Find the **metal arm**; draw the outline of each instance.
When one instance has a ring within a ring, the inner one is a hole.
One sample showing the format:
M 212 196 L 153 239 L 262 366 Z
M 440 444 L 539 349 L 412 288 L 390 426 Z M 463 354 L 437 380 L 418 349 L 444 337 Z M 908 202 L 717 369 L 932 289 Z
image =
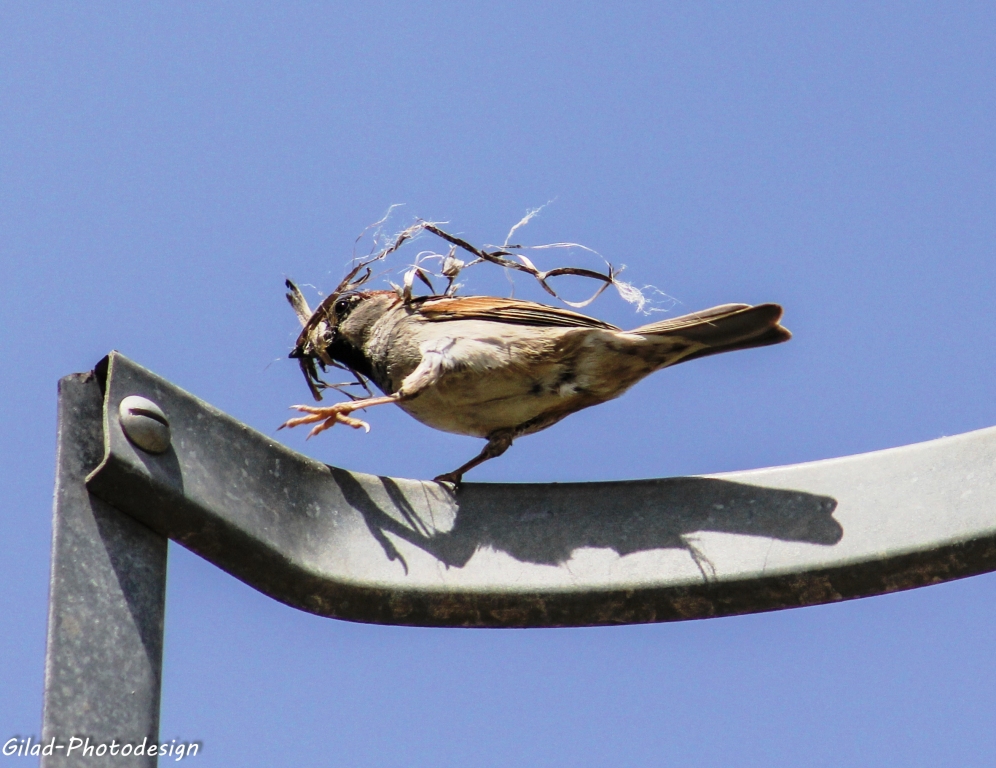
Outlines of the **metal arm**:
M 810 605 L 904 589 L 996 569 L 996 478 L 996 431 L 988 430 L 892 450 L 808 464 L 714 476 L 605 483 L 539 484 L 466 484 L 455 492 L 439 483 L 372 476 L 330 467 L 296 453 L 237 422 L 117 354 L 111 354 L 107 371 L 104 460 L 88 479 L 90 492 L 276 599 L 321 615 L 358 621 L 437 626 L 569 626 L 692 619 Z M 128 441 L 116 416 L 122 397 L 139 394 L 159 404 L 168 419 L 173 442 L 163 455 L 148 454 Z

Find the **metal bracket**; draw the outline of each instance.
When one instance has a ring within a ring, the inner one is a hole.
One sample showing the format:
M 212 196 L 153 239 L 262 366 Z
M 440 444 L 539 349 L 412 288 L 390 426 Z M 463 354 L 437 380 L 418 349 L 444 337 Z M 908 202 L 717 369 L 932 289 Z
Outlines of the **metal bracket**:
M 991 429 L 897 449 L 814 463 L 705 477 L 580 484 L 465 484 L 455 492 L 438 483 L 371 476 L 327 466 L 294 452 L 239 423 L 113 352 L 107 361 L 104 413 L 104 459 L 86 481 L 91 493 L 277 600 L 317 614 L 350 620 L 428 626 L 527 627 L 571 626 L 693 619 L 817 604 L 910 588 L 996 569 L 996 476 L 996 430 Z M 127 439 L 118 420 L 120 400 L 133 394 L 150 399 L 164 411 L 173 437 L 168 451 L 152 455 Z
M 704 618 L 818 604 L 906 589 L 996 570 L 996 428 L 879 452 L 799 465 L 711 476 L 620 482 L 559 484 L 466 484 L 454 492 L 438 483 L 359 474 L 324 465 L 278 444 L 114 352 L 91 373 L 67 377 L 60 382 L 59 435 L 43 739 L 156 742 L 158 728 L 167 537 L 277 600 L 316 614 L 348 620 L 425 626 L 542 627 L 616 624 Z M 44 766 L 104 764 L 79 752 L 42 757 Z M 155 756 L 118 758 L 116 765 L 155 766 Z

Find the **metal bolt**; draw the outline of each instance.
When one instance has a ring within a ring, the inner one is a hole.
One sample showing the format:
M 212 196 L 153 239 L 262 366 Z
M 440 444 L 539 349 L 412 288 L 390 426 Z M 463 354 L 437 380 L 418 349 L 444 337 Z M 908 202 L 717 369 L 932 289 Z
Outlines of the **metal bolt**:
M 169 424 L 164 413 L 159 406 L 147 398 L 133 395 L 123 398 L 119 406 L 119 419 L 124 433 L 132 443 L 144 451 L 155 454 L 165 453 L 169 448 L 171 439 Z

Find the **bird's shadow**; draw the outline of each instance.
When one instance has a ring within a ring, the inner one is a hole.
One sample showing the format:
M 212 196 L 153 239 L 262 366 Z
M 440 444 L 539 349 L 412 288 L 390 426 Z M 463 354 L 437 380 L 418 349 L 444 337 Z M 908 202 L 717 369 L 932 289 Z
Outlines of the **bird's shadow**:
M 386 532 L 412 543 L 450 567 L 463 567 L 480 548 L 502 551 L 523 563 L 555 565 L 569 561 L 576 550 L 584 548 L 608 548 L 621 555 L 666 548 L 687 550 L 706 579 L 712 567 L 689 538 L 699 532 L 714 531 L 825 545 L 839 543 L 844 531 L 833 515 L 837 502 L 834 498 L 801 491 L 769 488 L 720 479 L 691 477 L 604 483 L 539 484 L 465 484 L 453 493 L 434 483 L 413 484 L 410 488 L 389 477 L 376 478 L 381 488 L 368 488 L 347 471 L 329 468 L 347 501 L 359 512 L 389 558 L 408 566 Z

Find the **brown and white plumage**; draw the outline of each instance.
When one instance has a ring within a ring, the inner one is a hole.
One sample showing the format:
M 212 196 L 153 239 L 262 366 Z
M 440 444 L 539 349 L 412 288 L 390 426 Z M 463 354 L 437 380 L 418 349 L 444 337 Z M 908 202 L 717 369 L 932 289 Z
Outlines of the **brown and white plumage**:
M 319 320 L 306 325 L 292 356 L 337 362 L 372 380 L 386 395 L 326 407 L 294 406 L 309 415 L 287 421 L 284 427 L 319 422 L 310 434 L 316 434 L 340 422 L 356 427 L 369 427 L 348 414 L 358 409 L 392 401 L 422 423 L 443 431 L 488 438 L 488 445 L 477 458 L 439 479 L 458 481 L 466 470 L 505 451 L 516 437 L 540 431 L 578 410 L 613 399 L 656 370 L 710 354 L 780 343 L 792 335 L 778 323 L 783 310 L 777 305 L 730 304 L 624 331 L 608 323 L 571 311 L 527 301 L 482 296 L 462 297 L 427 297 L 406 302 L 393 291 L 352 292 L 339 297 Z

